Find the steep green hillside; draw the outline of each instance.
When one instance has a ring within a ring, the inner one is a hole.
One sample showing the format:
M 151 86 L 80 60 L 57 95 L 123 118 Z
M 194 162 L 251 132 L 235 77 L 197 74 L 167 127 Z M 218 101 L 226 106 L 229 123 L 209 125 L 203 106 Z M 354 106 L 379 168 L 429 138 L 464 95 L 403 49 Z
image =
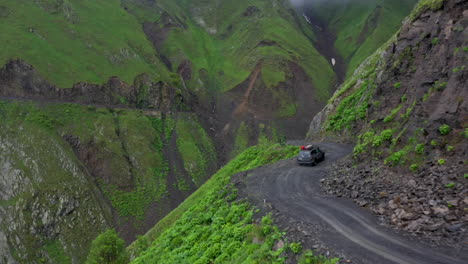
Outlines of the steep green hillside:
M 402 20 L 408 15 L 413 8 L 417 0 L 373 0 L 371 1 L 348 1 L 345 3 L 338 1 L 329 3 L 325 2 L 318 2 L 312 5 L 312 13 L 326 22 L 328 28 L 336 34 L 336 38 L 335 47 L 348 64 L 347 75 L 350 76 L 357 67 L 370 55 L 385 42 L 400 28 Z
M 118 76 L 130 84 L 137 75 L 145 72 L 156 76 L 164 80 L 167 76 L 167 70 L 157 57 L 155 52 L 136 19 L 121 8 L 119 0 L 100 1 L 54 0 L 39 0 L 15 1 L 1 0 L 0 5 L 0 41 L 2 48 L 0 55 L 0 64 L 4 65 L 7 60 L 14 58 L 22 58 L 37 68 L 41 75 L 51 82 L 61 87 L 69 87 L 76 82 L 102 83 L 112 76 Z
M 16 102 L 0 101 L 0 116 L 2 120 L 0 127 L 0 167 L 3 177 L 0 184 L 7 193 L 0 193 L 2 218 L 0 231 L 6 234 L 8 245 L 1 244 L 2 250 L 21 262 L 38 263 L 43 258 L 49 263 L 63 263 L 51 261 L 57 252 L 67 258 L 76 259 L 81 263 L 91 240 L 101 231 L 110 226 L 115 226 L 127 241 L 132 241 L 138 233 L 144 233 L 205 181 L 217 167 L 217 158 L 212 141 L 201 126 L 194 114 L 185 113 L 162 116 L 137 110 L 100 108 L 70 104 L 51 104 L 42 106 L 29 102 Z M 9 226 L 9 221 L 16 221 L 18 226 Z M 73 243 L 80 245 L 71 249 Z
M 230 179 L 234 174 L 294 156 L 297 152 L 297 148 L 292 146 L 282 147 L 278 145 L 272 146 L 258 146 L 250 148 L 238 156 L 214 175 L 211 179 L 177 208 L 144 237 L 138 238 L 140 239 L 129 248 L 138 256 L 132 263 L 283 263 L 284 259 L 283 252 L 290 250 L 288 245 L 276 250 L 271 250 L 277 241 L 283 238 L 283 234 L 272 224 L 270 216 L 263 217 L 259 223 L 254 220 L 254 209 L 248 203 L 236 200 L 236 190 L 233 186 L 225 188 L 230 185 Z

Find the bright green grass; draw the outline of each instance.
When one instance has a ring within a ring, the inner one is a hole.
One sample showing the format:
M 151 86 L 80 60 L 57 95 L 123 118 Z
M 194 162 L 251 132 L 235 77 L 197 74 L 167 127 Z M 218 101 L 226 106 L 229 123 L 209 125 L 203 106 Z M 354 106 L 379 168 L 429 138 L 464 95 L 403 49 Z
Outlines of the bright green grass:
M 249 127 L 244 123 L 246 122 L 241 122 L 241 123 L 237 129 L 234 144 L 234 148 L 231 154 L 233 158 L 234 157 L 238 155 L 242 152 L 248 147 L 249 143 Z
M 166 78 L 166 71 L 157 58 L 150 42 L 146 39 L 141 26 L 136 19 L 120 7 L 120 1 L 116 0 L 103 1 L 77 0 L 64 0 L 14 1 L 0 0 L 0 5 L 8 11 L 8 16 L 0 16 L 0 41 L 2 48 L 0 55 L 0 64 L 4 64 L 8 59 L 21 58 L 36 67 L 40 74 L 53 83 L 61 87 L 70 87 L 74 83 L 79 82 L 102 83 L 112 76 L 118 76 L 125 81 L 131 83 L 136 75 L 146 72 L 154 75 L 159 78 Z M 62 5 L 56 6 L 61 1 Z
M 242 263 L 250 261 L 254 258 L 258 257 L 257 261 L 273 257 L 271 250 L 271 243 L 278 236 L 277 232 L 267 232 L 265 240 L 269 242 L 262 245 L 251 244 L 253 240 L 249 240 L 249 233 L 255 233 L 255 226 L 252 221 L 252 212 L 250 206 L 244 203 L 230 203 L 235 197 L 235 190 L 228 192 L 225 187 L 229 184 L 231 176 L 237 173 L 294 156 L 297 152 L 297 148 L 293 146 L 282 147 L 277 145 L 251 147 L 241 154 L 220 170 L 193 194 L 145 235 L 152 241 L 152 246 L 132 263 L 196 263 L 194 261 L 207 258 L 215 263 Z
M 182 157 L 185 169 L 192 178 L 193 182 L 199 187 L 206 179 L 209 174 L 209 169 L 216 166 L 216 151 L 209 136 L 201 126 L 195 115 L 181 113 L 175 125 L 175 129 L 177 136 L 177 144 L 178 150 Z

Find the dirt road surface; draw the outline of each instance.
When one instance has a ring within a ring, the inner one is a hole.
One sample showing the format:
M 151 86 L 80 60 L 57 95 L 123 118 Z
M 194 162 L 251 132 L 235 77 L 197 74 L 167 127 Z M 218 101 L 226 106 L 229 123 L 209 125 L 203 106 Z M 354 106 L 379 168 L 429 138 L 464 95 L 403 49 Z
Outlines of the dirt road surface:
M 273 213 L 276 222 L 282 229 L 294 234 L 299 234 L 296 241 L 303 241 L 304 248 L 324 248 L 329 250 L 331 256 L 338 256 L 352 263 L 377 264 L 446 264 L 468 264 L 468 252 L 455 252 L 450 248 L 435 247 L 416 238 L 399 233 L 395 230 L 379 225 L 376 216 L 364 208 L 358 206 L 348 199 L 327 196 L 321 191 L 320 180 L 324 178 L 327 166 L 351 153 L 352 146 L 332 143 L 322 143 L 318 145 L 326 152 L 326 160 L 313 167 L 306 167 L 298 166 L 295 159 L 286 160 L 269 166 L 263 167 L 247 172 L 240 176 L 242 183 L 238 185 L 240 195 L 248 199 L 257 206 Z

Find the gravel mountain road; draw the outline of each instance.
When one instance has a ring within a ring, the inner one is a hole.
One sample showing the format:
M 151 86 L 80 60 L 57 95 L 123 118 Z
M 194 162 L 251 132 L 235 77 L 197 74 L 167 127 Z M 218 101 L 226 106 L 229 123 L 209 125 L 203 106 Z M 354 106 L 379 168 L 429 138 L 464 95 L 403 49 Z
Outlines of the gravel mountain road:
M 240 190 L 243 195 L 260 208 L 267 206 L 274 209 L 275 219 L 288 219 L 277 224 L 284 230 L 293 229 L 290 223 L 300 223 L 306 234 L 313 234 L 314 243 L 320 241 L 335 254 L 344 257 L 352 263 L 377 264 L 431 264 L 444 263 L 457 264 L 468 263 L 466 253 L 458 253 L 449 248 L 436 247 L 412 237 L 401 234 L 395 230 L 379 225 L 377 217 L 367 210 L 358 206 L 348 199 L 328 196 L 321 191 L 320 182 L 325 176 L 326 169 L 329 165 L 351 153 L 353 146 L 331 143 L 319 143 L 319 147 L 326 151 L 326 160 L 313 167 L 299 167 L 294 159 L 287 160 L 268 166 L 259 168 L 245 173 L 243 181 L 244 190 Z

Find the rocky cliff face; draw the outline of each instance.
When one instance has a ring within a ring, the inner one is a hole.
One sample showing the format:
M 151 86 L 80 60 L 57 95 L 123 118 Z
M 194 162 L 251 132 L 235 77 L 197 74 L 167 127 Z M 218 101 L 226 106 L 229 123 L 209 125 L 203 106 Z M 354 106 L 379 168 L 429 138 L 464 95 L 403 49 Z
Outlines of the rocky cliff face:
M 0 137 L 0 227 L 0 263 L 82 263 L 87 253 L 89 237 L 93 237 L 111 225 L 111 210 L 96 187 L 90 182 L 90 178 L 85 169 L 75 157 L 71 148 L 58 138 L 41 129 L 37 129 L 27 124 L 20 124 L 14 129 L 2 123 Z M 12 121 L 2 117 L 3 122 Z
M 8 98 L 31 99 L 48 102 L 65 102 L 98 105 L 116 107 L 127 107 L 151 109 L 165 112 L 189 107 L 183 103 L 188 103 L 188 94 L 173 84 L 167 84 L 161 81 L 153 81 L 150 75 L 144 74 L 137 76 L 132 84 L 128 84 L 124 82 L 117 77 L 111 77 L 108 82 L 102 85 L 83 83 L 74 84 L 71 88 L 60 88 L 48 82 L 38 73 L 34 67 L 21 60 L 10 60 L 0 71 L 0 97 Z M 178 76 L 175 76 L 174 82 L 180 83 Z
M 468 202 L 466 165 L 468 154 L 468 119 L 468 69 L 468 1 L 421 1 L 394 39 L 360 67 L 352 78 L 340 88 L 321 113 L 315 117 L 311 124 L 307 139 L 326 138 L 356 143 L 353 160 L 336 168 L 336 177 L 326 183 L 331 193 L 350 197 L 363 206 L 368 207 L 381 217 L 384 223 L 429 237 L 435 241 L 456 245 L 465 251 L 468 226 Z

